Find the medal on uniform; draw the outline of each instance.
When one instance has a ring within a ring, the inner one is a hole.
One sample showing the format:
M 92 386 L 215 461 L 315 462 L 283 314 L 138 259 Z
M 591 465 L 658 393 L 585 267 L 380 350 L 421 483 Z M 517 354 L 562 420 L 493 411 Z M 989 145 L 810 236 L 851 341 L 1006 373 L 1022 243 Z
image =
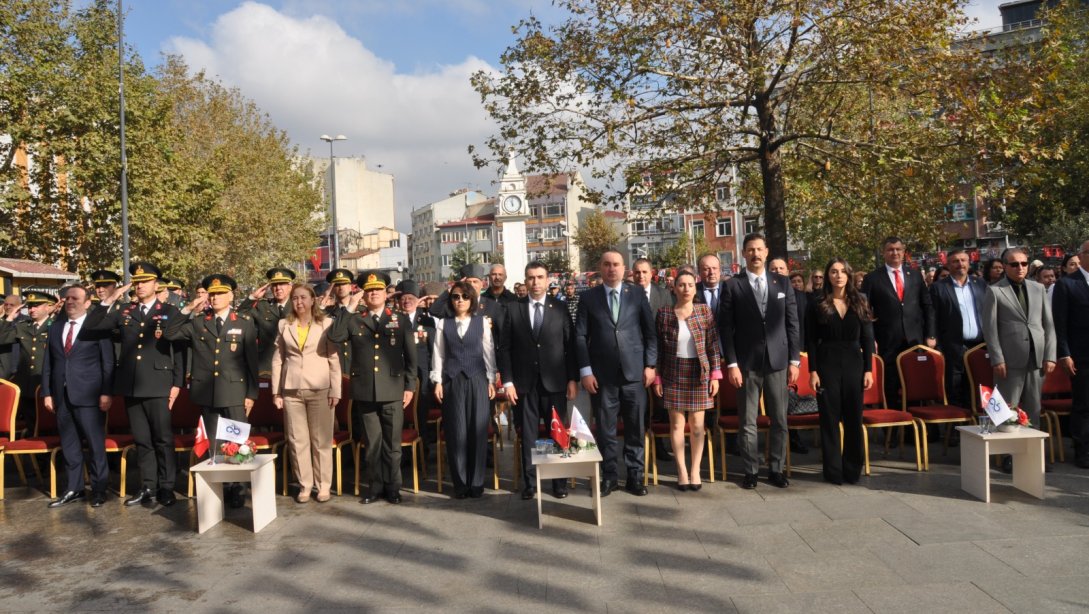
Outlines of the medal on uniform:
M 231 352 L 235 352 L 237 348 L 237 344 L 235 343 L 231 343 L 230 346 L 230 350 Z
M 162 337 L 162 334 L 161 323 L 157 323 L 154 335 L 157 341 L 158 340 Z

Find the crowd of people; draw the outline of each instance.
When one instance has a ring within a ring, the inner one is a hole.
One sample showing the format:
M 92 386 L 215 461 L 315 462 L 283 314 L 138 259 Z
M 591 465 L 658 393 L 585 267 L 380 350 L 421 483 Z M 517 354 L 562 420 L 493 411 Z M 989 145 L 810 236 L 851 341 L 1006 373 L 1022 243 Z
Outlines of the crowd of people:
M 736 395 L 739 430 L 734 450 L 742 459 L 741 487 L 756 489 L 762 464 L 770 485 L 787 489 L 786 447 L 803 446 L 788 429 L 788 407 L 796 400 L 805 352 L 809 388 L 817 393 L 823 478 L 834 484 L 857 483 L 863 472 L 863 393 L 876 385 L 873 356 L 892 366 L 903 351 L 921 344 L 944 354 L 947 403 L 973 416 L 964 352 L 985 342 L 997 387 L 1010 405 L 1020 407 L 1039 425 L 1043 377 L 1060 367 L 1072 377 L 1073 403 L 1070 427 L 1077 467 L 1089 468 L 1089 240 L 1057 270 L 1032 262 L 1023 249 L 1011 248 L 973 272 L 967 252 L 953 249 L 939 271 L 910 267 L 902 239 L 890 237 L 881 244 L 882 266 L 864 273 L 838 257 L 807 277 L 770 253 L 763 235 L 750 233 L 743 242 L 744 269 L 727 279 L 715 254 L 657 276 L 646 258 L 626 264 L 620 251 L 605 251 L 588 288 L 557 282 L 544 263 L 533 261 L 510 292 L 504 266 L 465 265 L 449 287 L 406 280 L 395 284 L 381 271 L 333 270 L 318 287 L 298 281 L 290 268 L 271 268 L 264 284 L 237 302 L 238 284 L 225 273 L 206 276 L 189 302 L 153 262 L 134 262 L 126 285 L 114 271 L 94 271 L 89 282 L 63 287 L 59 302 L 40 290 L 6 298 L 0 325 L 0 375 L 24 390 L 20 423 L 33 424 L 35 389 L 57 422 L 68 478 L 64 493 L 48 505 L 56 508 L 87 497 L 83 469 L 86 444 L 91 505 L 102 506 L 106 497 L 105 416 L 115 395 L 123 397 L 136 444 L 141 486 L 124 505 L 173 505 L 177 470 L 170 413 L 183 388 L 200 409 L 207 432 L 215 433 L 219 417 L 245 421 L 257 400 L 260 379 L 268 376 L 275 407 L 281 410 L 299 503 L 330 500 L 335 409 L 345 393 L 351 394 L 351 433 L 365 448 L 363 503 L 401 501 L 401 431 L 409 419 L 427 442 L 440 441 L 457 500 L 483 496 L 490 426 L 498 398 L 508 402 L 521 437 L 522 499 L 537 497 L 531 453 L 554 410 L 568 424 L 570 402 L 583 390 L 589 395 L 600 453 L 602 497 L 622 488 L 636 496 L 646 495 L 644 435 L 652 419 L 670 424 L 661 453 L 675 459 L 678 490 L 698 491 L 709 416 L 720 394 Z M 884 369 L 887 404 L 898 406 L 901 384 L 894 368 Z M 767 415 L 769 437 L 765 460 L 757 451 L 758 416 Z M 242 506 L 245 490 L 236 484 L 226 489 L 228 504 Z M 569 495 L 564 479 L 549 485 L 555 498 Z M 440 434 L 428 432 L 430 411 L 438 409 Z

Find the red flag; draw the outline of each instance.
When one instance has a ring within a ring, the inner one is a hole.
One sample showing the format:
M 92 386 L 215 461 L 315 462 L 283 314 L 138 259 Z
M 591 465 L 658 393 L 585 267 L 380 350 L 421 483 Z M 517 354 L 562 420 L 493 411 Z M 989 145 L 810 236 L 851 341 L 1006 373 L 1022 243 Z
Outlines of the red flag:
M 553 407 L 550 427 L 552 439 L 565 451 L 570 445 L 569 434 L 559 417 L 555 407 Z
M 208 450 L 209 446 L 209 442 L 203 419 L 203 417 L 200 417 L 197 428 L 193 452 L 198 458 L 204 455 Z

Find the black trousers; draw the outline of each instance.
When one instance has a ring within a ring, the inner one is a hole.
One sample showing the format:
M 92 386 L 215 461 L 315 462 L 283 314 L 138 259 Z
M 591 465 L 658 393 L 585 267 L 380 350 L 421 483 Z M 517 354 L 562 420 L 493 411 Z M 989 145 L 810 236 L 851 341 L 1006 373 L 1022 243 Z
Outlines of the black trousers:
M 541 420 L 550 425 L 552 408 L 555 407 L 565 429 L 569 423 L 565 391 L 557 392 L 548 392 L 538 380 L 529 390 L 518 390 L 519 402 L 514 407 L 514 418 L 521 429 L 522 437 L 521 455 L 523 483 L 525 487 L 536 486 L 536 468 L 532 463 L 532 455 L 538 435 Z M 561 487 L 565 483 L 565 479 L 553 479 L 552 483 L 553 487 Z
M 428 414 L 435 405 L 433 391 L 434 387 L 429 378 L 430 373 L 421 369 L 418 373 L 419 389 L 416 404 L 416 429 L 419 433 L 424 450 L 427 450 L 434 441 L 434 434 L 432 430 L 432 426 L 428 424 Z
M 943 353 L 945 361 L 945 372 L 946 394 L 950 404 L 972 410 L 970 385 L 963 359 L 964 353 L 969 349 L 983 342 L 982 338 L 961 344 L 944 345 L 939 348 Z M 895 364 L 892 368 L 895 372 Z
M 168 398 L 164 397 L 153 397 L 147 398 L 125 397 L 126 407 L 137 450 L 137 457 L 142 484 L 142 488 L 151 490 L 160 489 L 174 490 L 177 468 Z
M 849 343 L 822 343 L 818 351 L 818 359 L 821 388 L 818 400 L 824 479 L 832 483 L 855 482 L 859 480 L 863 466 L 862 417 L 863 375 L 864 371 L 862 356 L 857 342 Z M 841 451 L 839 426 L 842 421 L 844 431 Z
M 1083 364 L 1076 364 L 1076 373 L 1072 379 L 1072 409 L 1069 424 L 1072 439 L 1074 444 L 1076 459 L 1082 459 L 1089 460 L 1089 361 Z
M 85 460 L 83 452 L 83 441 L 85 441 L 91 457 L 86 459 L 92 491 L 105 494 L 108 484 L 108 469 L 105 450 L 105 428 L 107 412 L 102 412 L 98 406 L 76 406 L 68 403 L 66 392 L 61 395 L 53 396 L 59 435 L 66 467 L 67 485 L 66 491 L 82 492 L 85 488 L 83 465 Z
M 641 381 L 607 385 L 601 383 L 600 378 L 598 394 L 591 395 L 591 401 L 599 431 L 597 444 L 602 457 L 602 480 L 618 480 L 618 462 L 621 450 L 617 437 L 618 420 L 622 418 L 624 422 L 624 432 L 623 453 L 627 474 L 627 479 L 633 483 L 642 481 L 645 469 L 644 456 L 644 438 L 646 427 L 646 391 Z
M 353 400 L 353 407 L 358 408 L 362 420 L 365 439 L 364 482 L 370 485 L 370 495 L 393 495 L 401 489 L 401 438 L 404 421 L 404 411 L 401 399 L 389 402 L 380 402 Z
M 483 488 L 486 465 L 488 429 L 490 419 L 490 408 L 487 377 L 483 374 L 470 378 L 461 373 L 452 379 L 443 380 L 442 427 L 444 433 L 448 465 L 456 493 Z

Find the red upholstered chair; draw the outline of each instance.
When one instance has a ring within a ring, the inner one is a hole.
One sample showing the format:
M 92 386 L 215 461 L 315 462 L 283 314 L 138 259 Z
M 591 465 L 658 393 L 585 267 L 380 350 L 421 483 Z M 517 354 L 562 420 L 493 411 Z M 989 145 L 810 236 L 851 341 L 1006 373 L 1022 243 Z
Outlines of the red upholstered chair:
M 717 407 L 718 417 L 715 423 L 718 434 L 721 461 L 721 468 L 720 475 L 725 479 L 728 474 L 727 470 L 726 437 L 727 433 L 737 434 L 740 430 L 740 421 L 738 413 L 737 396 L 737 389 L 730 384 L 728 379 L 724 378 L 720 382 L 719 392 L 717 396 Z M 771 419 L 764 415 L 762 399 L 760 414 L 757 418 L 757 431 L 770 434 Z
M 900 353 L 897 357 L 897 367 L 901 380 L 901 399 L 902 409 L 909 412 L 924 425 L 935 424 L 946 425 L 945 443 L 943 453 L 947 452 L 949 438 L 954 424 L 967 424 L 971 422 L 973 414 L 969 409 L 948 404 L 944 386 L 944 357 L 940 352 L 923 345 L 917 345 Z M 929 470 L 929 453 L 926 441 L 926 431 L 924 427 L 921 434 L 923 442 L 923 466 Z
M 171 428 L 174 434 L 174 445 L 175 453 L 188 452 L 189 459 L 186 471 L 188 478 L 187 496 L 192 498 L 194 486 L 192 475 L 188 468 L 196 464 L 198 460 L 193 451 L 196 435 L 196 430 L 201 416 L 199 408 L 191 403 L 188 387 L 183 386 L 171 410 Z
M 979 389 L 980 386 L 995 387 L 993 369 L 990 362 L 986 344 L 982 343 L 967 350 L 964 355 L 963 359 L 965 370 L 969 380 L 971 410 L 974 415 L 983 415 Z
M 417 422 L 416 410 L 418 405 L 419 381 L 413 395 L 413 400 L 404 410 L 401 443 L 402 449 L 406 447 L 410 448 L 412 457 L 413 479 L 413 489 L 414 493 L 419 493 L 419 475 L 420 457 L 419 452 L 422 439 L 416 426 Z M 365 447 L 365 439 L 361 438 L 359 442 L 353 447 L 355 460 L 355 495 L 360 495 L 360 477 L 362 452 Z M 497 425 L 494 420 L 489 426 L 489 439 L 496 431 Z M 496 490 L 498 487 L 498 479 L 496 474 Z M 441 493 L 441 477 L 438 487 Z
M 1041 419 L 1046 419 L 1049 435 L 1050 461 L 1055 463 L 1055 452 L 1057 447 L 1060 462 L 1065 462 L 1064 443 L 1059 417 L 1064 416 L 1069 416 L 1072 409 L 1072 383 L 1069 375 L 1063 367 L 1057 365 L 1049 375 L 1045 376 L 1042 386 Z
M 343 473 L 342 454 L 345 447 L 352 444 L 351 421 L 352 394 L 349 376 L 343 376 L 340 400 L 335 409 L 335 417 L 333 438 L 334 466 L 337 479 L 336 487 L 338 496 L 343 495 Z
M 816 396 L 816 392 L 810 385 L 810 373 L 807 353 L 803 351 L 800 355 L 799 375 L 798 380 L 793 387 L 798 395 L 803 397 L 810 396 Z M 788 430 L 820 430 L 820 424 L 819 413 L 787 415 Z M 787 444 L 785 459 L 786 475 L 791 476 L 791 455 L 790 446 Z M 841 445 L 843 440 L 842 433 L 843 427 L 841 423 Z
M 651 418 L 648 422 L 652 445 L 647 446 L 650 457 L 650 464 L 653 474 L 653 484 L 658 486 L 658 472 L 656 439 L 671 440 L 671 428 L 669 423 L 658 422 L 653 420 L 656 406 L 664 400 L 654 394 L 653 389 L 648 388 L 647 393 L 649 414 Z M 713 460 L 714 438 L 712 432 L 708 429 L 705 436 L 705 457 L 708 463 L 709 482 L 713 483 L 715 479 L 715 468 Z M 685 438 L 689 437 L 691 430 L 686 418 L 684 432 Z M 715 409 L 707 410 L 713 413 Z M 710 422 L 714 425 L 714 419 Z
M 127 465 L 128 452 L 135 450 L 135 442 L 125 404 L 125 398 L 121 395 L 115 395 L 107 415 L 105 446 L 105 453 L 120 453 L 120 477 L 119 496 L 126 497 Z
M 275 407 L 272 398 L 270 383 L 268 379 L 259 379 L 258 397 L 248 417 L 251 428 L 250 438 L 254 443 L 258 451 L 267 450 L 276 453 L 283 445 L 285 440 L 283 412 Z
M 17 470 L 23 483 L 27 484 L 26 476 L 22 467 L 20 456 L 48 454 L 50 466 L 50 498 L 56 498 L 56 464 L 55 459 L 61 448 L 60 438 L 55 413 L 46 411 L 38 388 L 35 395 L 36 426 L 33 436 L 20 439 L 14 439 L 14 427 L 11 427 L 11 440 L 4 445 L 5 456 L 12 456 L 15 462 Z M 36 460 L 30 459 L 39 480 L 43 479 Z
M 20 388 L 7 380 L 0 379 L 0 430 L 0 467 L 0 501 L 4 496 L 4 459 L 5 447 L 7 443 L 15 438 L 16 427 L 15 420 L 21 392 Z
M 921 451 L 920 422 L 910 412 L 889 408 L 884 395 L 884 361 L 874 353 L 872 368 L 874 382 L 870 389 L 863 391 L 863 438 L 865 475 L 871 475 L 868 428 L 889 428 L 885 440 L 885 455 L 887 456 L 893 429 L 898 427 L 900 432 L 900 446 L 901 456 L 905 441 L 905 429 L 909 426 L 913 429 L 917 471 L 924 470 Z

